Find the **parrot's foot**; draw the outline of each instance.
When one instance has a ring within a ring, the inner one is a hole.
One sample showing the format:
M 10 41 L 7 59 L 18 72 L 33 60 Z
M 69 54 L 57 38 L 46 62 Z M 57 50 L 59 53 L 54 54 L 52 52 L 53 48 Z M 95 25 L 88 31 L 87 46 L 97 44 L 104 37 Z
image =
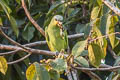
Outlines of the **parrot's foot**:
M 64 51 L 65 53 L 64 49 L 61 49 L 60 54 L 59 52 L 58 58 L 62 58 L 63 60 L 64 56 Z
M 61 49 L 60 53 L 63 54 L 64 54 L 65 50 L 64 52 L 64 49 Z
M 59 54 L 60 53 L 56 51 L 55 54 L 56 52 L 55 56 L 58 56 Z

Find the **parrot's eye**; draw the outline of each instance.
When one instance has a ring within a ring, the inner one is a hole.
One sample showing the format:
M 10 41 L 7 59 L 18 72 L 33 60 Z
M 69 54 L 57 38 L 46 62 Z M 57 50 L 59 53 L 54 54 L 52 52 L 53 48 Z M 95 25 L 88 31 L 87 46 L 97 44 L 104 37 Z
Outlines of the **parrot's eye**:
M 54 20 L 59 21 L 57 19 Z

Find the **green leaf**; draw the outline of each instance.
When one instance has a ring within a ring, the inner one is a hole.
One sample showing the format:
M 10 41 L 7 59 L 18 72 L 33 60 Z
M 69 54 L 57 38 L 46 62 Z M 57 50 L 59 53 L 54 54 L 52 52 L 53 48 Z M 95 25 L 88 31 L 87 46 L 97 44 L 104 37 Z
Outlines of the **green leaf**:
M 29 65 L 30 59 L 29 58 L 25 58 L 27 59 L 23 59 L 25 60 L 23 61 L 26 66 L 28 67 Z M 24 52 L 18 52 L 18 55 L 21 57 L 23 57 L 27 54 Z
M 0 26 L 2 26 L 3 25 L 1 16 L 0 18 Z
M 75 30 L 76 28 L 76 33 L 81 33 L 85 31 L 85 29 L 86 25 L 84 24 L 77 24 Z
M 8 17 L 9 20 L 12 26 L 13 30 L 18 38 L 19 33 L 19 29 L 18 29 L 16 21 L 13 16 L 10 15 L 10 14 L 12 11 L 9 7 L 4 0 L 0 0 L 0 4 Z
M 79 56 L 85 49 L 84 49 L 87 44 L 87 40 L 83 41 L 80 41 L 76 43 L 72 50 L 72 55 L 75 57 Z
M 120 4 L 119 0 L 116 0 L 117 7 L 120 8 Z
M 16 1 L 19 5 L 21 2 L 21 0 L 16 0 Z
M 107 41 L 104 37 L 103 39 L 103 44 L 102 48 L 103 46 L 103 51 L 104 55 L 103 57 L 104 59 L 107 53 Z
M 49 17 L 57 8 L 63 4 L 65 3 L 61 1 L 59 2 L 57 2 L 52 5 L 49 10 L 47 14 L 47 17 Z
M 90 32 L 92 28 L 90 25 L 90 23 L 86 24 L 86 25 L 84 29 L 85 38 L 86 37 L 88 37 Z
M 120 74 L 115 75 L 112 79 L 113 80 L 119 80 L 120 78 Z
M 19 32 L 19 30 L 15 19 L 13 18 L 15 17 L 10 16 L 9 19 L 12 26 L 12 28 L 18 38 Z
M 71 16 L 71 17 L 76 15 L 80 10 L 80 8 L 72 9 L 72 8 L 69 10 L 73 10 L 68 14 L 70 14 L 69 17 Z
M 91 13 L 91 19 L 93 20 L 97 18 L 100 12 L 100 7 L 99 6 L 95 6 L 94 8 L 93 6 L 93 9 Z
M 25 72 L 23 72 L 22 68 L 17 64 L 13 64 L 15 69 L 17 72 L 21 80 L 24 80 L 25 78 Z
M 34 64 L 32 64 L 27 68 L 26 75 L 27 80 L 35 80 L 35 68 Z
M 32 0 L 28 0 L 28 1 L 29 9 L 32 3 Z
M 101 60 L 103 57 L 103 51 L 102 51 L 100 46 L 97 44 L 92 43 L 88 46 L 88 50 L 89 54 L 88 54 L 90 61 L 91 64 L 96 67 L 99 67 L 100 63 L 101 65 Z
M 35 28 L 33 27 L 29 27 L 31 26 L 27 27 L 28 28 L 24 31 L 23 32 L 22 34 L 23 38 L 29 42 L 34 36 Z
M 35 62 L 34 64 L 36 72 L 36 77 L 37 75 L 36 80 L 50 80 L 50 76 L 48 72 L 44 67 L 45 66 L 40 65 L 39 63 Z
M 101 6 L 102 4 L 102 0 L 97 0 L 98 5 Z
M 59 72 L 63 71 L 67 69 L 67 62 L 64 60 L 60 58 L 56 58 L 55 60 L 50 62 L 50 66 L 54 69 L 52 70 L 55 70 Z
M 26 74 L 27 80 L 50 80 L 50 77 L 48 72 L 43 66 L 36 62 L 32 64 L 28 67 L 28 68 L 26 72 Z
M 74 60 L 75 63 L 79 64 L 83 67 L 89 67 L 89 63 L 88 62 L 84 57 L 80 56 L 78 58 L 77 56 Z
M 96 44 L 98 44 L 103 52 L 101 54 L 102 58 L 105 58 L 106 54 L 107 42 L 105 38 L 100 38 L 98 37 L 102 37 L 102 34 L 99 28 L 100 28 L 100 19 L 98 17 L 93 23 L 93 31 L 91 35 L 91 36 L 94 40 L 94 38 L 99 38 L 98 40 L 92 41 Z
M 106 31 L 106 25 L 107 19 L 107 15 L 105 15 L 101 17 L 100 22 L 100 29 L 101 33 L 105 35 Z
M 6 59 L 2 56 L 0 56 L 0 72 L 4 74 L 5 75 L 7 71 L 8 67 Z
M 12 11 L 4 0 L 0 0 L 0 4 L 7 15 L 9 18 L 9 16 Z
M 109 38 L 112 48 L 114 48 L 118 45 L 119 41 L 116 39 L 115 34 L 109 35 L 109 34 L 114 33 L 115 33 L 115 25 L 118 21 L 118 17 L 117 16 L 109 15 L 108 15 L 106 27 L 106 34 L 108 34 L 109 36 Z
M 50 76 L 52 80 L 59 80 L 60 78 L 60 74 L 56 71 L 51 69 L 49 72 Z

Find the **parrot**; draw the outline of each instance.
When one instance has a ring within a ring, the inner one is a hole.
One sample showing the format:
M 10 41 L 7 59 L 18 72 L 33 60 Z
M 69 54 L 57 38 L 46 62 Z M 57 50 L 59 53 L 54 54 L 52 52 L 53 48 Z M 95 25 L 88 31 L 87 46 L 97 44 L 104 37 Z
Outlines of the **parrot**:
M 61 52 L 62 50 L 65 51 L 68 47 L 68 41 L 67 32 L 64 28 L 62 23 L 63 19 L 63 16 L 59 15 L 54 15 L 56 16 L 53 16 L 48 26 L 48 27 L 45 28 L 45 35 L 46 41 L 50 50 L 53 52 Z

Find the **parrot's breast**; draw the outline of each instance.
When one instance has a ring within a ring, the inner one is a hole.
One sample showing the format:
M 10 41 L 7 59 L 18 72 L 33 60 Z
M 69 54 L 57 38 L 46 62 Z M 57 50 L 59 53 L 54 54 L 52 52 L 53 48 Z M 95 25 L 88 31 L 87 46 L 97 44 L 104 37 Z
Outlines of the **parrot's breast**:
M 60 53 L 61 50 L 67 48 L 65 47 L 65 43 L 66 41 L 61 37 L 60 32 L 60 28 L 58 27 L 53 27 L 55 28 L 50 28 L 49 27 L 48 32 L 50 44 L 49 48 L 50 46 L 52 49 L 52 51 L 59 51 Z

